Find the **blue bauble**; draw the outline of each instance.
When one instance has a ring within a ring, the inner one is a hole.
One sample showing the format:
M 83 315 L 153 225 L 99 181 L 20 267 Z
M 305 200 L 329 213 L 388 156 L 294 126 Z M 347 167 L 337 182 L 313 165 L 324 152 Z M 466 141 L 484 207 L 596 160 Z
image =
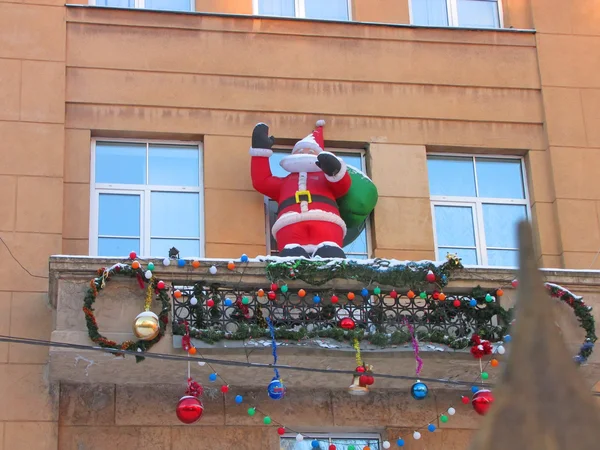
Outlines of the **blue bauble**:
M 243 401 L 243 397 L 241 395 L 237 395 L 235 398 L 236 405 L 237 404 L 241 404 Z
M 316 304 L 319 304 L 321 302 L 321 298 L 317 295 L 316 294 L 313 298 L 313 302 Z
M 246 254 L 242 254 L 241 258 L 240 259 L 242 263 L 244 263 L 248 262 L 249 259 L 247 255 Z
M 317 440 L 313 440 L 311 443 L 312 448 L 319 448 L 319 442 Z
M 475 386 L 472 386 L 471 390 L 473 394 L 477 393 L 480 390 L 479 387 Z
M 434 432 L 436 428 L 435 425 L 431 424 L 429 424 L 428 427 L 428 431 L 433 432 Z
M 186 261 L 185 260 L 180 258 L 181 259 L 178 259 L 177 263 L 179 267 L 184 267 L 186 263 Z
M 224 305 L 226 306 L 230 306 L 232 305 L 232 301 L 228 298 L 227 297 L 224 301 Z
M 511 342 L 512 338 L 510 335 L 506 335 L 505 337 L 504 335 L 504 342 L 507 343 Z
M 367 297 L 369 295 L 369 291 L 365 288 L 364 287 L 361 291 L 361 295 L 364 297 Z
M 403 447 L 405 444 L 404 440 L 401 438 L 400 437 L 397 441 L 397 446 L 399 447 Z
M 217 375 L 216 373 L 212 373 L 209 375 L 209 379 L 211 382 L 215 382 L 217 379 Z
M 274 400 L 279 400 L 283 398 L 286 390 L 284 385 L 280 379 L 274 378 L 269 384 L 267 389 L 269 397 Z
M 477 300 L 473 299 L 471 299 L 469 303 L 470 306 L 473 307 L 477 306 Z
M 426 398 L 428 394 L 428 387 L 423 383 L 419 381 L 418 380 L 411 388 L 411 394 L 414 399 L 418 400 L 422 400 Z

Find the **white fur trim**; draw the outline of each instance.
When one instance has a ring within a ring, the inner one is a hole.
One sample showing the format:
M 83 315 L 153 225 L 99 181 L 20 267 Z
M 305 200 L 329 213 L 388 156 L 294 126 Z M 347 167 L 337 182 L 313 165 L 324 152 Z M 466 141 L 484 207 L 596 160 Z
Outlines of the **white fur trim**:
M 321 119 L 322 120 L 317 120 L 316 125 L 317 127 L 321 127 L 325 125 L 325 120 Z
M 270 149 L 252 148 L 250 148 L 249 152 L 251 156 L 255 156 L 270 157 L 273 153 L 274 152 Z
M 316 164 L 317 159 L 316 155 L 304 154 L 293 154 L 284 157 L 280 162 L 280 166 L 285 170 L 291 173 L 308 172 L 317 172 L 321 170 Z
M 272 234 L 276 239 L 276 233 L 281 229 L 286 226 L 301 222 L 310 221 L 322 221 L 334 223 L 341 227 L 343 231 L 343 236 L 346 236 L 347 228 L 345 223 L 339 215 L 330 212 L 319 210 L 308 210 L 310 211 L 300 213 L 294 212 L 289 212 L 282 215 L 277 219 L 272 228 Z
M 325 174 L 326 179 L 331 182 L 339 182 L 345 175 L 347 171 L 346 163 L 341 159 L 339 157 L 338 159 L 341 163 L 341 167 L 339 171 L 336 175 L 332 176 L 327 175 Z

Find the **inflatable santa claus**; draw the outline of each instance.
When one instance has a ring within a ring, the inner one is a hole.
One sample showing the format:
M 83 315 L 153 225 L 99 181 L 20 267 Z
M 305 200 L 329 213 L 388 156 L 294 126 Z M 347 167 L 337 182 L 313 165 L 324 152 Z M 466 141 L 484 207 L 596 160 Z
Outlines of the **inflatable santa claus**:
M 311 134 L 296 143 L 290 155 L 283 158 L 280 163 L 281 167 L 290 173 L 285 178 L 273 176 L 269 164 L 274 138 L 268 135 L 268 126 L 262 123 L 256 125 L 252 134 L 251 161 L 251 176 L 255 190 L 278 202 L 277 219 L 273 225 L 272 232 L 277 242 L 280 256 L 336 258 L 346 258 L 342 247 L 348 231 L 347 221 L 340 212 L 340 199 L 347 199 L 353 182 L 350 172 L 344 161 L 329 152 L 324 151 L 323 127 L 325 122 L 320 120 Z M 375 196 L 371 195 L 368 202 L 350 202 L 359 206 L 358 223 L 363 225 L 367 215 L 372 211 L 377 195 L 375 189 Z M 352 217 L 355 212 L 346 207 L 347 217 Z M 363 174 L 359 174 L 359 183 L 364 179 L 371 181 Z M 354 234 L 360 229 L 355 227 Z

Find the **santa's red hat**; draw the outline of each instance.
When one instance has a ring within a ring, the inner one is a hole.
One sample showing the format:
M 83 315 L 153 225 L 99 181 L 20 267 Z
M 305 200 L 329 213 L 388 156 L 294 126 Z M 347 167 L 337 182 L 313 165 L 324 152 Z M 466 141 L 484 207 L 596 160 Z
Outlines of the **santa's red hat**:
M 291 154 L 293 154 L 302 149 L 309 148 L 314 150 L 318 153 L 324 151 L 324 146 L 323 127 L 325 124 L 325 120 L 318 120 L 316 123 L 316 127 L 314 131 L 306 137 L 295 144 Z

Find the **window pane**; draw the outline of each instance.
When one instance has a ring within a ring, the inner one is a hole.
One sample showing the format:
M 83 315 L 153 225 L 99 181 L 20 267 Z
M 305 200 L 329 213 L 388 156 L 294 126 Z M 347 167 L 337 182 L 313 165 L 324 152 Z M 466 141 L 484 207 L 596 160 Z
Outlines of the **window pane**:
M 349 20 L 348 9 L 348 0 L 305 0 L 305 14 L 307 18 L 318 19 L 341 20 Z
M 295 4 L 294 0 L 259 0 L 258 9 L 258 15 L 264 15 L 283 16 L 294 17 L 295 15 Z
M 153 238 L 151 241 L 151 257 L 163 257 L 168 256 L 169 251 L 172 247 L 176 247 L 179 251 L 180 256 L 183 258 L 191 258 L 200 256 L 200 245 L 198 239 L 161 239 Z
M 98 256 L 103 256 L 122 257 L 128 254 L 133 251 L 140 255 L 140 239 L 118 238 L 98 238 Z
M 459 26 L 470 27 L 484 27 L 499 28 L 499 18 L 497 1 L 493 0 L 458 0 L 457 4 L 458 10 L 458 18 Z
M 461 258 L 462 264 L 467 265 L 478 265 L 477 254 L 475 249 L 452 248 L 450 247 L 438 247 L 438 258 L 441 260 L 445 260 L 447 253 L 454 254 Z
M 527 211 L 525 206 L 521 205 L 482 204 L 485 231 L 486 247 L 518 248 L 517 224 L 521 221 L 527 219 Z
M 151 192 L 151 237 L 199 237 L 199 194 L 195 193 Z
M 168 186 L 199 186 L 199 152 L 198 147 L 189 146 L 149 145 L 149 184 Z
M 134 0 L 96 0 L 95 5 L 98 6 L 119 7 L 126 8 L 132 8 L 136 5 L 134 5 Z
M 473 212 L 471 207 L 453 206 L 439 206 L 435 205 L 435 223 L 437 242 L 437 246 L 457 246 L 476 247 L 474 229 Z
M 368 254 L 366 229 L 365 228 L 352 243 L 344 247 L 344 250 L 348 257 L 355 258 L 361 255 L 366 255 Z
M 430 156 L 427 161 L 430 191 L 431 195 L 472 197 L 476 196 L 473 162 L 472 158 L 448 157 L 442 157 Z
M 97 142 L 96 147 L 95 170 L 95 183 L 132 184 L 146 184 L 146 145 L 142 144 Z
M 435 26 L 448 26 L 448 17 L 446 0 L 412 0 L 411 6 L 412 8 L 412 22 L 414 25 Z
M 518 251 L 514 250 L 488 250 L 487 254 L 488 256 L 488 265 L 491 266 L 518 267 Z
M 145 8 L 150 9 L 160 10 L 177 11 L 191 11 L 191 0 L 145 0 Z
M 106 194 L 99 194 L 99 200 L 98 223 L 98 232 L 99 236 L 125 236 L 136 237 L 140 236 L 140 195 Z
M 356 449 L 361 449 L 368 447 L 372 450 L 380 450 L 379 441 L 375 439 L 345 438 L 318 438 L 319 450 L 328 450 L 330 445 L 334 444 L 338 450 L 347 450 L 351 445 Z M 301 442 L 296 441 L 295 437 L 291 438 L 286 437 L 280 439 L 281 450 L 312 450 L 311 444 L 314 439 L 308 439 L 308 438 Z
M 525 199 L 521 160 L 514 160 L 482 158 L 476 158 L 476 166 L 479 195 L 479 197 L 492 198 L 500 198 Z

